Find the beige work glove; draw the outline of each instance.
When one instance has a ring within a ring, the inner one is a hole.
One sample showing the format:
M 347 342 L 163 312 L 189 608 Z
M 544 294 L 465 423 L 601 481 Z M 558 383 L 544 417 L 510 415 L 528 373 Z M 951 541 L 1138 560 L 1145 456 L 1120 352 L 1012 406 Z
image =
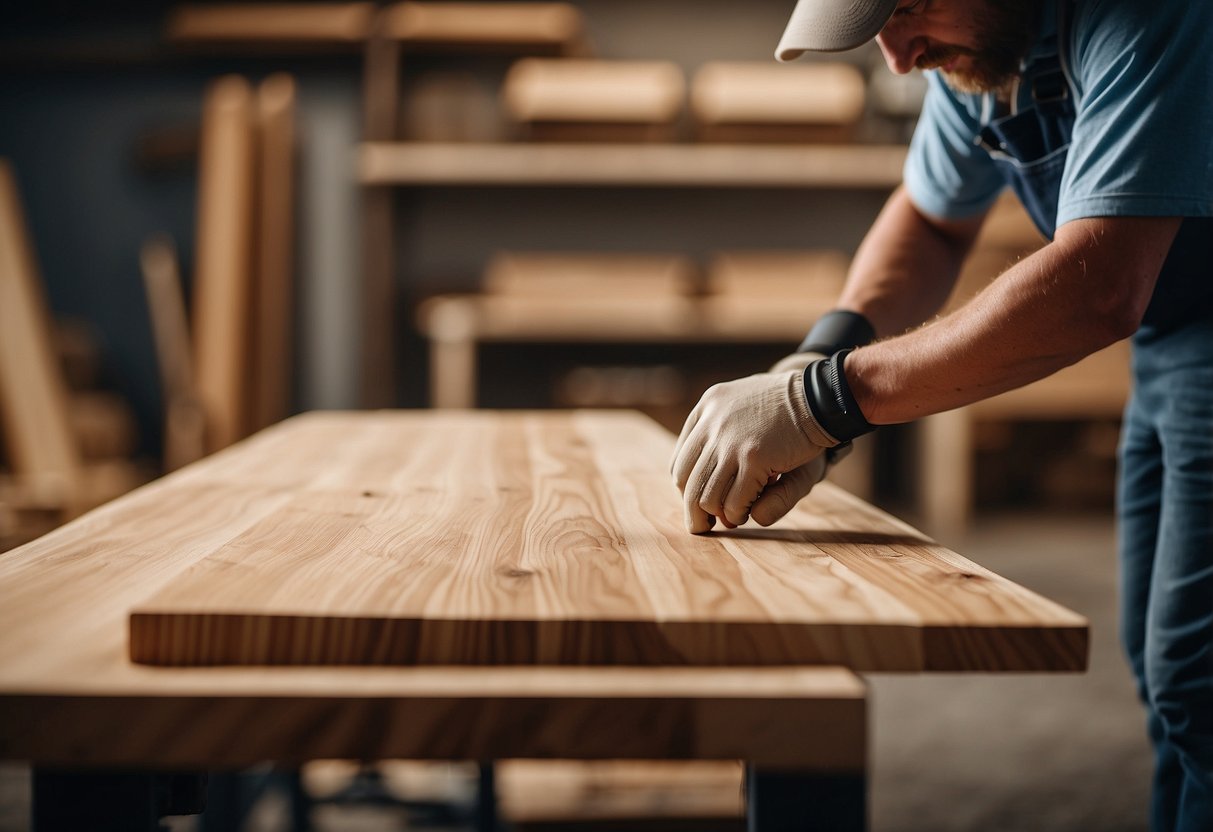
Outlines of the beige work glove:
M 803 352 L 789 354 L 781 359 L 772 366 L 768 372 L 775 373 L 794 369 L 803 372 L 810 362 L 819 359 L 827 358 L 828 356 L 819 352 Z
M 751 517 L 762 526 L 769 526 L 784 516 L 820 482 L 824 479 L 830 466 L 825 456 L 821 455 L 802 466 L 781 476 L 777 483 L 773 483 L 767 487 L 751 509 Z M 768 372 L 774 373 L 795 370 L 802 373 L 811 362 L 829 357 L 823 353 L 810 351 L 789 354 L 774 364 Z
M 765 526 L 787 513 L 788 509 L 824 475 L 825 459 L 793 477 L 780 478 L 821 457 L 824 450 L 838 443 L 821 429 L 808 407 L 803 388 L 803 371 L 791 370 L 775 373 L 761 373 L 710 387 L 688 417 L 675 448 L 671 472 L 684 500 L 684 519 L 691 533 L 705 533 L 713 527 L 717 516 L 730 528 L 743 524 L 751 516 Z

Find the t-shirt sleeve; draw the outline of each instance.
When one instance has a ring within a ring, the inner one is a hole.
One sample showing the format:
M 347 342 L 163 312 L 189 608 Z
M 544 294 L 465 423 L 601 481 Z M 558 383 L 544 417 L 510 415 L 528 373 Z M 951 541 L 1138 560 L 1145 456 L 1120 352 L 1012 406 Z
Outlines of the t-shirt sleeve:
M 1078 113 L 1061 187 L 1057 226 L 1078 218 L 1100 216 L 1213 216 L 1213 2 L 1141 2 L 1137 0 L 1091 0 L 1078 6 L 1071 32 L 1071 66 L 1080 94 Z
M 988 209 L 1004 186 L 1004 181 L 986 151 L 976 144 L 980 129 L 980 97 L 953 93 L 935 70 L 926 72 L 928 89 L 920 118 L 914 133 L 904 170 L 904 181 L 912 201 L 923 212 L 942 219 L 959 219 L 979 214 Z

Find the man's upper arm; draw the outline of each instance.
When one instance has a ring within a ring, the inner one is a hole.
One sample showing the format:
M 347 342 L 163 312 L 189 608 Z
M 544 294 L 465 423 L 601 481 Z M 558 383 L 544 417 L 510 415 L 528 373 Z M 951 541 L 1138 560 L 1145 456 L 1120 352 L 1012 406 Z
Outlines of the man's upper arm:
M 937 71 L 925 72 L 928 82 L 928 90 L 918 124 L 913 136 L 904 171 L 905 187 L 914 205 L 924 216 L 941 221 L 960 220 L 984 214 L 1004 187 L 1005 182 L 987 153 L 974 142 L 981 129 L 979 97 L 958 95 L 949 89 Z
M 1055 249 L 1054 261 L 1062 265 L 1071 264 L 1078 269 L 1070 277 L 1080 282 L 1078 288 L 1091 317 L 1106 326 L 1108 343 L 1126 337 L 1136 331 L 1150 302 L 1160 271 L 1182 222 L 1182 217 L 1096 217 L 1074 220 L 1059 228 L 1050 247 Z
M 1213 2 L 1142 3 L 1138 0 L 1091 0 L 1078 6 L 1071 33 L 1071 65 L 1081 97 L 1062 184 L 1057 222 L 1059 226 L 1076 218 L 1102 216 L 1213 216 Z

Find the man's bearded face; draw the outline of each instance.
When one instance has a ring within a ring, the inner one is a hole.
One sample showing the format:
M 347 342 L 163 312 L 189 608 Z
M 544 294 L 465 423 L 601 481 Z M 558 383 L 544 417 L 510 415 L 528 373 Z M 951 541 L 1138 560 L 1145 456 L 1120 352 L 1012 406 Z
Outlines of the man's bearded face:
M 975 4 L 977 15 L 974 25 L 975 48 L 941 46 L 931 49 L 918 60 L 918 66 L 923 69 L 939 67 L 946 82 L 955 90 L 968 93 L 994 92 L 1006 89 L 1017 75 L 1036 28 L 1041 4 L 1041 0 L 1012 0 L 1008 2 L 986 0 Z

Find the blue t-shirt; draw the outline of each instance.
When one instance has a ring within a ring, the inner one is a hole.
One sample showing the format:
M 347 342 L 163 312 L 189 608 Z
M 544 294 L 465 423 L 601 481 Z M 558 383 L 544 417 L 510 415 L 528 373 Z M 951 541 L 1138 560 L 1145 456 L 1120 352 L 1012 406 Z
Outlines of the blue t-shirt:
M 1056 223 L 1058 227 L 1075 218 L 1111 216 L 1162 216 L 1213 217 L 1213 2 L 1206 0 L 1079 0 L 1074 6 L 1064 49 L 1077 91 L 1075 121 L 1061 182 Z M 1006 183 L 987 152 L 977 144 L 978 134 L 993 112 L 993 97 L 955 93 L 936 72 L 931 71 L 923 111 L 912 141 L 903 177 L 912 200 L 924 213 L 950 220 L 986 211 Z M 1035 52 L 1056 32 L 1055 0 L 1045 2 Z M 1032 107 L 1031 89 L 1020 88 L 1019 107 Z

